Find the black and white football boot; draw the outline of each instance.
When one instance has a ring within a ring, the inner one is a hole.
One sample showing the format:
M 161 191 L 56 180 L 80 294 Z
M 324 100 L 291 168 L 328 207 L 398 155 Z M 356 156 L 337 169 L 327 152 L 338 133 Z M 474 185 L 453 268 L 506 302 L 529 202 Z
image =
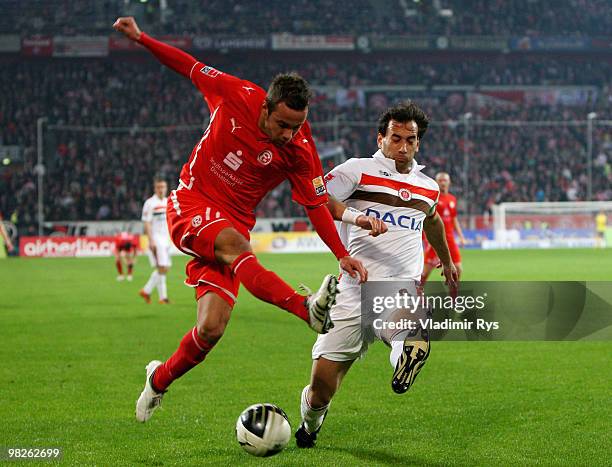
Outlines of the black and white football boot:
M 415 380 L 430 354 L 430 343 L 428 330 L 420 328 L 408 334 L 403 343 L 403 350 L 395 367 L 392 379 L 391 386 L 395 393 L 400 394 L 407 392 Z
M 338 280 L 332 273 L 325 276 L 319 289 L 313 294 L 306 286 L 302 285 L 299 287 L 308 293 L 306 300 L 306 305 L 309 315 L 309 325 L 314 331 L 320 334 L 325 334 L 334 326 L 330 316 L 331 307 L 336 303 L 336 295 L 339 293 L 338 288 Z

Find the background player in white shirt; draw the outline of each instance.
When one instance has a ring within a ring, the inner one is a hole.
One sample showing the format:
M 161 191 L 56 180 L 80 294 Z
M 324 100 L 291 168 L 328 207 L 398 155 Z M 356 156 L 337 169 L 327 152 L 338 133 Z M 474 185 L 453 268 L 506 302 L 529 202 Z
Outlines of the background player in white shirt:
M 142 213 L 142 220 L 144 224 L 144 232 L 148 239 L 149 247 L 148 253 L 151 265 L 154 269 L 149 279 L 143 288 L 139 293 L 148 304 L 151 300 L 151 294 L 154 288 L 158 287 L 159 303 L 164 304 L 168 304 L 166 275 L 168 270 L 171 265 L 170 250 L 171 244 L 166 219 L 167 191 L 167 185 L 166 181 L 160 178 L 155 178 L 154 183 L 154 195 L 145 201 Z
M 444 276 L 451 292 L 456 294 L 457 272 L 452 262 L 446 240 L 442 221 L 435 209 L 440 189 L 435 181 L 421 172 L 424 166 L 418 165 L 414 158 L 429 122 L 424 112 L 412 102 L 391 107 L 380 117 L 377 140 L 379 151 L 371 158 L 351 159 L 333 169 L 326 177 L 328 192 L 332 199 L 329 204 L 333 217 L 344 222 L 340 226 L 340 237 L 350 253 L 361 260 L 368 270 L 368 281 L 396 281 L 416 295 L 423 264 L 422 230 L 436 251 L 442 263 Z M 429 339 L 427 330 L 403 331 L 379 331 L 375 329 L 362 330 L 361 315 L 361 286 L 355 279 L 343 274 L 339 283 L 339 295 L 330 315 L 335 325 L 328 334 L 319 336 L 312 350 L 313 366 L 310 384 L 302 391 L 301 406 L 302 422 L 295 436 L 298 447 L 313 447 L 332 398 L 353 362 L 365 353 L 368 343 L 378 338 L 391 347 L 390 358 L 394 371 L 391 386 L 396 393 L 403 393 L 407 391 L 429 355 Z M 354 226 L 363 215 L 375 216 L 387 224 L 388 232 L 377 238 Z M 396 321 L 400 313 L 406 316 L 407 310 L 397 310 L 389 313 L 387 319 Z M 347 208 L 338 202 L 344 202 Z

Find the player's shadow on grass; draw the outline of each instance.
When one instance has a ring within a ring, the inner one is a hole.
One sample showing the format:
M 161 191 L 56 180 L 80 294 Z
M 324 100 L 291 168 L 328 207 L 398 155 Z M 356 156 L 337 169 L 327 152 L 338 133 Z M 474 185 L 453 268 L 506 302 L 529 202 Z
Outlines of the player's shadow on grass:
M 357 448 L 347 448 L 317 447 L 317 450 L 321 450 L 346 453 L 362 461 L 372 462 L 390 465 L 408 465 L 431 466 L 440 467 L 446 465 L 442 463 L 433 463 L 425 460 L 412 453 L 400 454 L 394 454 L 384 450 Z

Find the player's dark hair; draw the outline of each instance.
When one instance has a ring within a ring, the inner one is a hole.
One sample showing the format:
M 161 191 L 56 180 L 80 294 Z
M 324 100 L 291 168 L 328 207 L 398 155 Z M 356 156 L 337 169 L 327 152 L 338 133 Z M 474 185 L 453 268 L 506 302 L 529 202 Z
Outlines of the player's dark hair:
M 283 102 L 291 109 L 301 111 L 307 107 L 312 94 L 305 79 L 296 73 L 276 74 L 267 91 L 266 102 L 269 113 L 273 112 L 278 104 Z
M 406 123 L 413 121 L 417 124 L 418 130 L 418 138 L 421 139 L 426 132 L 429 124 L 429 120 L 426 114 L 412 101 L 408 101 L 396 105 L 385 110 L 379 118 L 378 127 L 378 133 L 385 137 L 390 120 L 394 120 L 400 123 Z

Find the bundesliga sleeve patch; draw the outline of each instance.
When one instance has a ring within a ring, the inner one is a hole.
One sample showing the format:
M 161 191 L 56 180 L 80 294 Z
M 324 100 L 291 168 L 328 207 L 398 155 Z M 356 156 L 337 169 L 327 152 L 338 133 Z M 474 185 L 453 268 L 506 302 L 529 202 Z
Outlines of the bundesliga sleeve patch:
M 313 185 L 315 192 L 316 195 L 319 196 L 323 195 L 326 193 L 326 189 L 325 185 L 321 176 L 319 176 L 312 180 Z
M 205 66 L 199 71 L 202 73 L 212 78 L 214 78 L 222 74 L 222 72 L 210 66 Z

